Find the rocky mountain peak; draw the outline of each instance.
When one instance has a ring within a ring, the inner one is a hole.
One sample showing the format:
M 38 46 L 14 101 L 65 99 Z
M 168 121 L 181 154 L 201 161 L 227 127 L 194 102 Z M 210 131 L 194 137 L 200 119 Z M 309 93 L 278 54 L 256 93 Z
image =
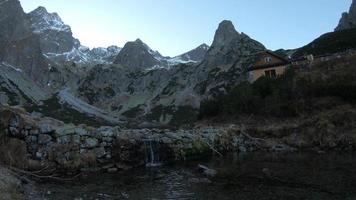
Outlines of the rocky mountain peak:
M 204 44 L 201 45 L 196 48 L 199 49 L 208 50 L 209 49 L 209 45 L 208 45 L 204 43 Z
M 217 30 L 216 31 L 213 44 L 211 45 L 214 46 L 218 46 L 226 44 L 230 42 L 240 34 L 236 31 L 234 26 L 232 22 L 227 20 L 223 20 L 219 25 Z
M 138 50 L 147 51 L 150 49 L 144 42 L 141 41 L 143 40 L 137 39 L 135 41 L 127 42 L 124 46 L 122 50 L 125 51 L 134 51 Z
M 71 32 L 71 27 L 65 24 L 57 13 L 49 13 L 46 9 L 46 8 L 41 6 L 29 13 L 30 18 L 32 22 L 32 27 L 35 33 L 40 33 L 49 30 L 62 31 L 67 32 Z
M 158 68 L 167 66 L 167 62 L 162 60 L 164 60 L 164 59 L 157 51 L 153 51 L 150 47 L 141 40 L 139 39 L 138 39 L 134 41 L 126 43 L 116 58 L 114 62 L 116 64 L 120 64 L 125 67 L 132 69 L 138 70 L 154 68 Z
M 32 11 L 32 12 L 37 13 L 48 13 L 47 9 L 45 7 L 41 6 L 39 6 L 39 7 Z
M 120 47 L 113 45 L 111 46 L 110 46 L 106 49 L 110 52 L 115 52 L 113 53 L 117 52 L 118 54 L 121 49 Z
M 232 22 L 227 20 L 223 20 L 219 25 L 216 31 L 215 35 L 214 40 L 205 57 L 203 62 L 205 66 L 210 67 L 217 67 L 223 65 L 231 65 L 237 61 L 237 60 L 255 53 L 266 49 L 262 44 L 257 41 L 252 39 L 247 35 L 243 33 L 239 33 L 235 28 Z
M 225 31 L 236 32 L 235 28 L 232 22 L 233 21 L 227 20 L 223 20 L 219 25 L 217 31 Z
M 343 13 L 339 23 L 337 27 L 336 26 L 335 31 L 338 31 L 347 29 L 356 28 L 356 0 L 353 0 L 349 11 L 347 14 L 347 12 Z
M 67 61 L 82 62 L 88 60 L 85 54 L 85 50 L 88 48 L 83 48 L 78 40 L 75 38 L 73 36 L 70 26 L 65 24 L 57 13 L 49 13 L 46 8 L 41 6 L 29 13 L 28 16 L 31 22 L 31 26 L 33 33 L 39 36 L 40 40 L 41 49 L 44 56 L 53 61 L 61 63 Z
M 137 47 L 142 48 L 146 50 L 151 54 L 156 57 L 161 57 L 161 54 L 157 51 L 152 50 L 149 46 L 140 39 L 139 38 L 135 40 L 133 45 L 137 45 Z
M 142 40 L 138 38 L 137 38 L 134 42 L 138 44 L 144 44 Z

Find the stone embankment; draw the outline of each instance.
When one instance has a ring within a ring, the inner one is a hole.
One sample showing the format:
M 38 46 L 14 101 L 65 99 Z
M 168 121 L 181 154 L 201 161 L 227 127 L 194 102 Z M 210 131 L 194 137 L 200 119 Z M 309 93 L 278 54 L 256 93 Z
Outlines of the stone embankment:
M 203 126 L 188 130 L 134 129 L 125 129 L 118 127 L 105 127 L 95 128 L 82 125 L 77 126 L 61 122 L 54 119 L 32 116 L 20 109 L 8 108 L 0 108 L 1 136 L 4 148 L 0 149 L 4 155 L 15 154 L 7 159 L 7 164 L 16 165 L 32 170 L 39 170 L 46 168 L 66 171 L 103 171 L 114 172 L 140 166 L 181 161 L 209 156 L 214 154 L 219 155 L 229 152 L 270 151 L 294 151 L 302 149 L 317 149 L 330 148 L 355 149 L 356 139 L 345 136 L 335 137 L 331 134 L 316 134 L 305 124 L 287 124 L 277 127 L 245 127 L 236 125 L 220 126 Z M 302 130 L 301 126 L 305 127 L 308 133 Z M 310 122 L 310 127 L 315 126 L 314 122 Z M 319 130 L 321 128 L 315 128 L 315 131 Z M 310 138 L 309 134 L 315 134 Z M 21 160 L 16 162 L 16 158 Z

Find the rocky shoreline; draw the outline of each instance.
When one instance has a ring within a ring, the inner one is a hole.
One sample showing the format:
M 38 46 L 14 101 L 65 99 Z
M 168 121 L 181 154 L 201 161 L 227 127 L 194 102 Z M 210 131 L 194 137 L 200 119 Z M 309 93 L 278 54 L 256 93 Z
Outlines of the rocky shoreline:
M 182 162 L 215 156 L 223 156 L 230 153 L 239 153 L 260 151 L 265 152 L 296 152 L 311 151 L 321 154 L 327 151 L 339 151 L 344 152 L 356 150 L 356 140 L 354 122 L 356 118 L 356 109 L 349 106 L 341 106 L 312 115 L 302 120 L 268 121 L 263 122 L 259 119 L 228 123 L 213 124 L 206 122 L 202 122 L 189 129 L 133 129 L 105 126 L 97 128 L 84 125 L 66 124 L 60 121 L 50 118 L 32 115 L 20 108 L 2 106 L 0 110 L 0 152 L 2 156 L 0 160 L 3 165 L 11 169 L 0 167 L 0 194 L 5 198 L 22 199 L 24 195 L 37 195 L 33 183 L 26 181 L 28 176 L 35 179 L 62 180 L 68 180 L 74 178 L 79 174 L 90 174 L 94 172 L 107 173 L 113 173 L 134 168 Z
M 118 127 L 105 127 L 95 128 L 82 125 L 65 124 L 57 120 L 49 118 L 32 116 L 20 109 L 4 107 L 0 111 L 1 115 L 1 128 L 3 132 L 3 155 L 10 155 L 6 164 L 30 170 L 58 171 L 71 172 L 76 171 L 87 172 L 95 171 L 114 172 L 152 164 L 163 164 L 205 157 L 213 155 L 222 155 L 229 152 L 278 151 L 285 152 L 292 151 L 311 150 L 319 152 L 326 150 L 347 150 L 352 151 L 356 149 L 356 137 L 351 133 L 338 133 L 336 128 L 331 121 L 324 120 L 329 117 L 338 116 L 331 112 L 324 114 L 322 119 L 317 116 L 302 122 L 285 123 L 281 125 L 271 124 L 262 126 L 242 125 L 236 125 L 196 126 L 195 128 L 186 130 L 182 129 L 177 130 L 161 129 L 126 129 Z M 349 116 L 355 115 L 355 111 L 350 111 Z M 343 108 L 337 108 L 339 112 L 343 112 Z

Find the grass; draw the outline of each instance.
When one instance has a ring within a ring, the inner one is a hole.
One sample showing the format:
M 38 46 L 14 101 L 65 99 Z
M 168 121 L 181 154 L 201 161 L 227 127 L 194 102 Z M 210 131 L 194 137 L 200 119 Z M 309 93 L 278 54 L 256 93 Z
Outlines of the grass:
M 184 124 L 188 124 L 188 125 L 193 123 L 197 120 L 198 112 L 198 111 L 189 106 L 180 106 L 176 107 L 172 106 L 164 106 L 160 105 L 152 109 L 150 113 L 146 115 L 146 119 L 149 121 L 162 122 L 167 122 L 169 126 L 177 127 Z
M 59 99 L 56 97 L 52 97 L 51 99 L 45 100 L 41 106 L 35 105 L 30 106 L 26 106 L 25 109 L 29 112 L 37 112 L 41 113 L 46 116 L 49 117 L 60 120 L 66 123 L 72 123 L 77 125 L 81 124 L 85 124 L 96 127 L 108 125 L 112 125 L 103 120 L 92 117 L 78 111 L 72 108 L 66 104 L 61 104 L 59 103 Z
M 310 70 L 304 71 L 295 71 L 291 69 L 281 76 L 276 78 L 272 78 L 262 77 L 253 83 L 243 82 L 238 85 L 228 89 L 227 94 L 223 94 L 212 100 L 203 101 L 200 108 L 200 119 L 221 116 L 239 117 L 245 115 L 255 115 L 263 117 L 291 118 L 309 114 L 312 112 L 320 111 L 321 107 L 329 109 L 341 104 L 356 104 L 356 56 L 346 56 L 326 62 L 320 62 L 313 65 Z

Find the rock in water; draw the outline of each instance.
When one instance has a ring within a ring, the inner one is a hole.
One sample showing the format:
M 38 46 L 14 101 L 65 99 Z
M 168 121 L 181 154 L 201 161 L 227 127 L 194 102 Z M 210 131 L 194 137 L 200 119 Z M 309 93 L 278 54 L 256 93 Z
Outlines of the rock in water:
M 198 167 L 199 171 L 203 174 L 208 177 L 215 177 L 217 175 L 217 171 L 213 169 L 211 169 L 203 165 L 200 165 L 199 163 Z

